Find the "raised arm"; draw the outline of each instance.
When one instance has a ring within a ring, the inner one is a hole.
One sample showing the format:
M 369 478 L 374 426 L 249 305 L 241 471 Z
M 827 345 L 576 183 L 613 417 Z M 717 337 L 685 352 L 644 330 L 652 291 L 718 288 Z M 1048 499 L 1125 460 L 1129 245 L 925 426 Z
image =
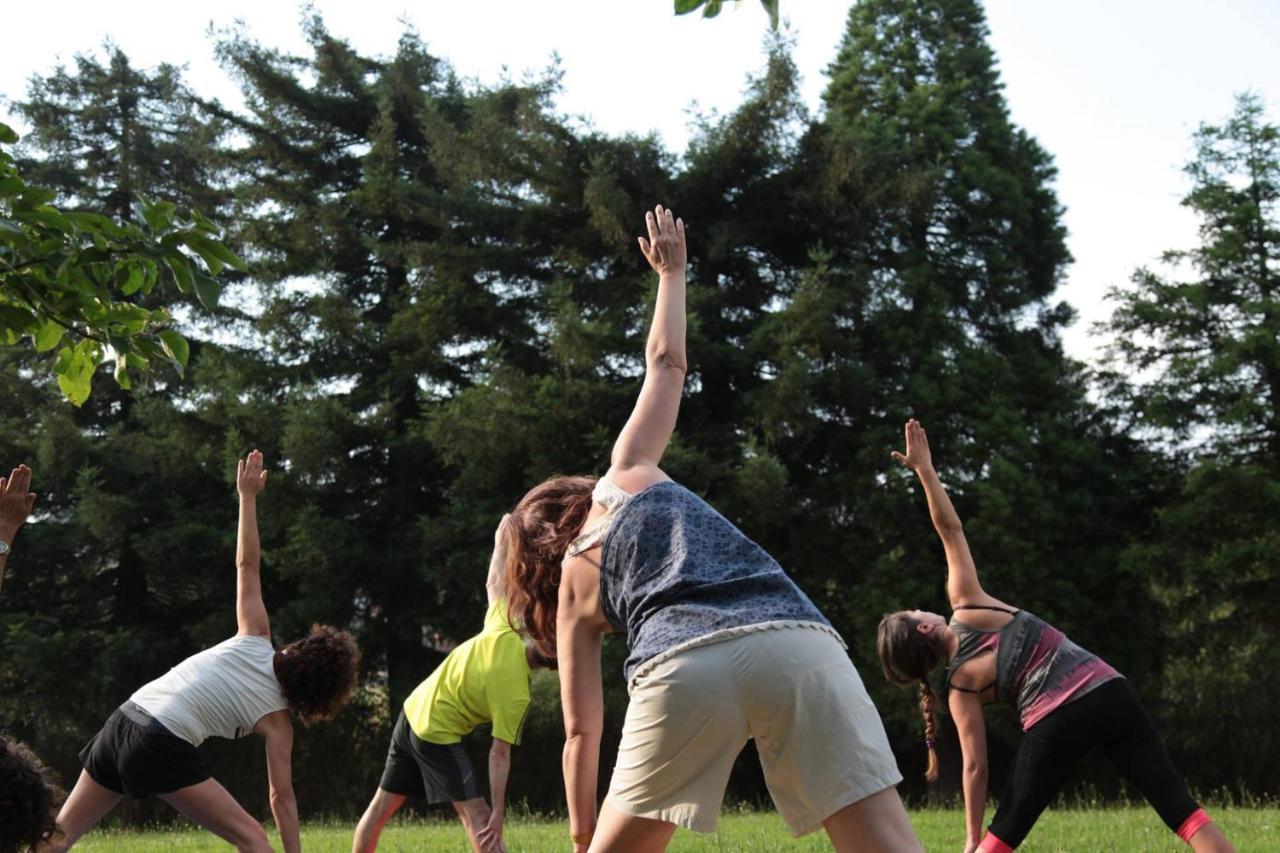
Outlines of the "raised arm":
M 916 420 L 910 419 L 905 426 L 906 453 L 892 452 L 893 458 L 914 471 L 925 492 L 933 525 L 943 544 L 948 565 L 947 592 L 952 608 L 967 604 L 988 604 L 990 598 L 982 589 L 960 520 L 934 468 L 925 430 Z
M 563 756 L 563 772 L 575 853 L 586 851 L 597 823 L 596 801 L 600 744 L 603 727 L 603 694 L 601 670 L 602 626 L 593 613 L 598 613 L 599 574 L 584 559 L 578 558 L 566 565 L 561 581 L 557 618 L 557 645 L 562 707 L 566 738 Z
M 659 205 L 645 216 L 649 238 L 639 238 L 640 248 L 659 277 L 658 293 L 646 348 L 646 374 L 634 410 L 614 445 L 611 461 L 612 469 L 619 473 L 638 468 L 657 468 L 674 431 L 687 370 L 685 345 L 686 329 L 685 288 L 686 253 L 683 221 Z
M 29 517 L 37 495 L 29 492 L 32 472 L 25 464 L 13 469 L 8 479 L 0 477 L 0 544 L 0 584 L 2 590 L 8 551 L 12 545 L 19 529 Z
M 504 514 L 495 531 L 494 546 L 491 556 L 486 583 L 487 602 L 491 606 L 495 601 L 505 598 L 505 568 L 507 549 L 510 533 L 508 527 L 510 514 Z
M 255 450 L 237 464 L 237 490 L 240 498 L 236 561 L 237 571 L 237 593 L 236 610 L 238 635 L 270 636 L 269 618 L 262 598 L 260 572 L 260 546 L 257 522 L 256 499 L 266 485 L 267 473 L 263 468 L 263 458 L 260 451 Z

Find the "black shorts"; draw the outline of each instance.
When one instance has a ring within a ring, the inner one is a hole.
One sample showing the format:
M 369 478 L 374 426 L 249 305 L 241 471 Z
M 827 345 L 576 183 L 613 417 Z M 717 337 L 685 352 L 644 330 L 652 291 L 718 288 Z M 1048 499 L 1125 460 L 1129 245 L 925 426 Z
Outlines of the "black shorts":
M 461 743 L 437 744 L 422 740 L 412 731 L 402 711 L 394 728 L 380 787 L 388 792 L 418 798 L 424 798 L 430 803 L 454 802 L 475 799 L 482 796 L 472 765 Z
M 136 705 L 126 702 L 108 720 L 101 729 L 80 752 L 81 765 L 95 781 L 104 787 L 132 798 L 139 798 L 172 792 L 207 780 L 210 776 L 203 751 L 169 732 L 162 724 Z

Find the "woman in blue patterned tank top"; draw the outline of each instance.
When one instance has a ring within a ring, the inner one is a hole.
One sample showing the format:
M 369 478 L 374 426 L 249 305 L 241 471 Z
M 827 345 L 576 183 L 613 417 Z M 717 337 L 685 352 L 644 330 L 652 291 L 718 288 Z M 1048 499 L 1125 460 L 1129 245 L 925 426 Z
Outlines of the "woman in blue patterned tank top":
M 937 775 L 933 719 L 935 698 L 944 696 L 955 722 L 964 761 L 962 780 L 967 828 L 965 852 L 1006 853 L 1019 845 L 1063 785 L 1068 771 L 1089 751 L 1099 748 L 1140 790 L 1170 828 L 1196 851 L 1232 851 L 1232 846 L 1193 799 L 1172 764 L 1147 713 L 1124 678 L 1101 659 L 1071 642 L 1058 630 L 1024 610 L 1015 610 L 982 589 L 959 519 L 933 467 L 925 430 L 913 419 L 905 427 L 906 453 L 893 452 L 893 457 L 916 473 L 926 495 L 933 524 L 943 543 L 948 563 L 947 592 L 954 614 L 951 620 L 927 611 L 901 611 L 884 616 L 878 629 L 877 648 L 887 678 L 903 685 L 919 685 L 929 760 L 926 776 L 931 782 Z M 1025 733 L 990 827 L 984 835 L 981 826 L 987 799 L 987 753 L 983 705 L 997 699 L 1011 703 L 1019 713 Z
M 767 553 L 699 497 L 673 482 L 658 466 L 675 426 L 686 376 L 684 224 L 660 206 L 646 216 L 648 235 L 638 243 L 660 280 L 646 351 L 646 373 L 636 405 L 614 446 L 606 477 L 555 477 L 527 493 L 512 512 L 507 584 L 513 624 L 521 624 L 544 655 L 558 656 L 566 734 L 564 769 L 574 850 L 656 851 L 664 849 L 677 826 L 713 832 L 733 760 L 749 738 L 755 739 L 774 802 L 795 836 L 824 827 L 837 851 L 920 851 L 894 787 L 901 780 L 880 719 L 831 624 Z M 597 822 L 596 794 L 603 707 L 601 672 L 602 637 L 613 630 L 625 637 L 630 652 L 624 668 L 631 697 L 609 792 Z

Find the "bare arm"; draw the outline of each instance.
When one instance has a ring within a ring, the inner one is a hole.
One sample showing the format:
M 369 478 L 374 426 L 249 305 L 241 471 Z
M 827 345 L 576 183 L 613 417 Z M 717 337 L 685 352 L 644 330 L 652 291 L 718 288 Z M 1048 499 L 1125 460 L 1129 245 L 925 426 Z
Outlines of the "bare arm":
M 477 835 L 483 849 L 499 851 L 504 848 L 502 836 L 505 808 L 505 797 L 511 763 L 511 744 L 494 737 L 489 754 L 489 774 L 491 793 L 491 810 L 490 819 L 487 826 L 480 829 Z
M 981 702 L 977 696 L 956 691 L 951 691 L 948 702 L 957 730 L 963 757 L 962 787 L 965 802 L 966 835 L 967 845 L 976 845 L 983 835 L 983 820 L 988 792 L 986 731 Z
M 685 285 L 686 254 L 683 221 L 674 218 L 670 211 L 659 206 L 645 216 L 650 239 L 639 238 L 642 252 L 660 277 L 654 314 L 646 347 L 646 374 L 635 408 L 614 445 L 611 462 L 613 468 L 621 470 L 644 466 L 657 467 L 674 431 L 687 370 L 685 345 L 686 329 Z
M 236 608 L 238 635 L 270 636 L 269 620 L 261 592 L 260 565 L 261 554 L 257 522 L 256 498 L 265 486 L 268 474 L 263 468 L 262 454 L 256 450 L 238 464 L 237 487 L 240 498 L 236 561 L 237 571 L 237 597 Z
M 601 672 L 602 620 L 598 618 L 598 573 L 586 560 L 580 558 L 569 561 L 562 575 L 557 620 L 557 649 L 566 740 L 563 755 L 563 769 L 572 835 L 582 837 L 592 833 L 596 825 L 596 801 L 600 743 L 603 726 L 603 693 Z M 588 844 L 575 844 L 575 851 L 585 851 Z
M 291 761 L 293 730 L 286 710 L 267 715 L 254 728 L 266 739 L 266 754 L 269 786 L 270 807 L 286 853 L 300 853 L 301 849 L 297 804 L 292 784 Z
M 13 470 L 8 478 L 0 477 L 0 540 L 7 546 L 12 546 L 17 533 L 30 514 L 37 496 L 29 491 L 32 473 L 26 465 L 20 465 Z M 0 589 L 2 589 L 5 569 L 7 561 L 7 553 L 0 553 Z
M 925 429 L 913 419 L 907 422 L 905 429 L 906 453 L 892 452 L 894 458 L 915 472 L 925 492 L 933 525 L 944 547 L 948 565 L 947 592 L 952 608 L 969 603 L 987 604 L 993 600 L 982 589 L 960 520 L 933 466 Z
M 486 582 L 486 591 L 488 604 L 492 605 L 495 601 L 505 597 L 504 571 L 507 551 L 509 514 L 504 514 L 495 532 L 494 548 L 492 552 Z

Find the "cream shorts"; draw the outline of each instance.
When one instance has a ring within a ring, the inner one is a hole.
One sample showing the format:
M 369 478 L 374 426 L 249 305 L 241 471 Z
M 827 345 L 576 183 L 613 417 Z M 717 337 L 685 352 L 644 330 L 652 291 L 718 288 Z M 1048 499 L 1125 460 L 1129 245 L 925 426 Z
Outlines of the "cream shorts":
M 812 831 L 840 809 L 902 781 L 881 720 L 841 642 L 820 625 L 792 625 L 758 626 L 728 639 L 682 651 L 641 673 L 634 681 L 606 804 L 626 814 L 669 822 L 699 832 L 714 832 L 732 764 L 749 738 L 755 738 L 769 791 L 783 819 L 795 837 Z

